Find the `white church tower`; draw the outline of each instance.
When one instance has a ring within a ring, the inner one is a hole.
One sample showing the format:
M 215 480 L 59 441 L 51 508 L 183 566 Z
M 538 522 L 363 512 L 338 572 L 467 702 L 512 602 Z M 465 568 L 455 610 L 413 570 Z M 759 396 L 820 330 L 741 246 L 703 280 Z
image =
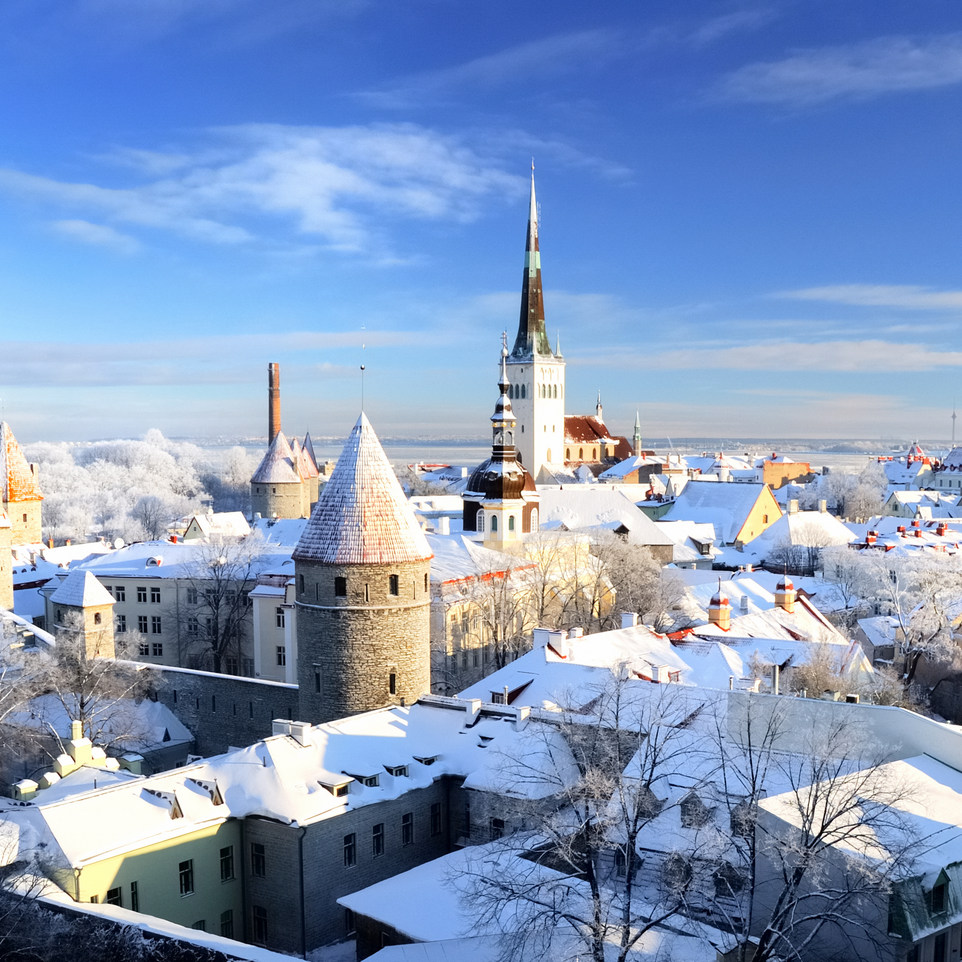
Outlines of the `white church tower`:
M 534 178 L 534 168 L 532 163 L 530 201 L 519 326 L 517 337 L 509 358 L 511 401 L 517 420 L 516 444 L 521 462 L 536 481 L 544 465 L 564 463 L 565 424 L 564 419 L 565 363 L 559 349 L 552 353 L 546 332 L 539 247 L 537 211 Z

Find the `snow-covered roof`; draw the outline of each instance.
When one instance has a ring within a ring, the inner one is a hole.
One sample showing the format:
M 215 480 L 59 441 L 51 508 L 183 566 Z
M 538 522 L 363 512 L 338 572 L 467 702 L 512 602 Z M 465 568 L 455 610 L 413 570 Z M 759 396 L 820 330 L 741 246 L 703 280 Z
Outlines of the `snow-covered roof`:
M 20 446 L 7 421 L 0 421 L 0 499 L 4 502 L 30 501 L 41 500 L 42 496 L 37 479 L 25 457 Z
M 428 534 L 426 538 L 433 554 L 430 577 L 432 582 L 457 581 L 490 573 L 503 573 L 518 569 L 530 568 L 534 565 L 517 556 L 486 548 L 459 534 L 446 535 Z
M 203 537 L 217 536 L 246 537 L 252 531 L 242 511 L 222 512 L 208 514 L 197 514 L 191 517 L 184 537 L 188 537 L 193 534 L 191 527 L 195 527 Z
M 431 557 L 430 548 L 392 468 L 366 415 L 362 413 L 355 426 L 293 554 L 294 559 L 336 564 L 385 564 L 425 560 Z
M 70 572 L 64 581 L 60 583 L 51 595 L 51 601 L 57 604 L 82 607 L 113 605 L 115 600 L 98 580 L 92 572 L 78 568 Z
M 290 444 L 282 432 L 278 432 L 251 478 L 251 483 L 270 484 L 301 483 L 300 469 Z
M 687 520 L 714 523 L 716 531 L 726 543 L 734 542 L 755 505 L 766 490 L 766 485 L 753 483 L 723 483 L 692 479 L 678 495 L 673 505 L 666 514 L 667 520 Z
M 616 487 L 603 485 L 556 489 L 541 489 L 540 523 L 542 528 L 563 527 L 571 531 L 600 527 L 615 528 L 623 526 L 628 532 L 629 543 L 644 545 L 671 545 L 671 539 L 640 509 Z

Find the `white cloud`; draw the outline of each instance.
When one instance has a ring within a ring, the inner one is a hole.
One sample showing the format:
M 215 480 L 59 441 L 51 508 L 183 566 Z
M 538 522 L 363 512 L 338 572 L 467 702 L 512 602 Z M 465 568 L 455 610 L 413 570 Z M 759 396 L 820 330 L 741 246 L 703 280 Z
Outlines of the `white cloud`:
M 82 220 L 61 220 L 53 223 L 52 227 L 56 232 L 81 243 L 111 249 L 124 254 L 134 253 L 140 249 L 140 245 L 135 238 L 122 233 L 111 227 Z
M 581 70 L 594 64 L 607 63 L 623 46 L 620 37 L 611 30 L 595 29 L 565 34 L 559 34 L 523 43 L 450 67 L 400 78 L 381 88 L 361 92 L 356 96 L 365 101 L 385 108 L 405 108 L 423 103 L 424 98 L 442 96 L 446 98 L 455 90 L 510 86 L 536 75 L 542 79 Z
M 927 287 L 906 285 L 871 285 L 849 284 L 818 287 L 779 292 L 772 296 L 789 299 L 816 301 L 859 306 L 898 308 L 917 310 L 953 310 L 962 308 L 962 290 L 938 291 Z
M 760 344 L 749 343 L 738 346 L 703 346 L 642 353 L 633 348 L 609 349 L 603 355 L 596 355 L 594 363 L 628 368 L 680 370 L 755 371 L 786 373 L 795 372 L 849 372 L 876 373 L 929 371 L 940 368 L 962 367 L 962 351 L 938 351 L 916 344 L 875 340 L 813 342 L 789 341 Z
M 805 106 L 845 99 L 865 99 L 888 93 L 929 89 L 962 83 L 962 33 L 924 37 L 881 37 L 854 44 L 801 50 L 782 60 L 749 64 L 723 77 L 715 92 L 723 100 Z
M 296 127 L 276 125 L 245 125 L 209 131 L 207 142 L 195 150 L 149 151 L 119 150 L 117 161 L 138 171 L 144 182 L 130 187 L 60 181 L 12 169 L 0 170 L 0 190 L 35 197 L 59 209 L 79 213 L 84 220 L 104 219 L 125 225 L 160 229 L 214 244 L 250 243 L 277 234 L 288 242 L 283 226 L 293 222 L 296 233 L 328 249 L 350 252 L 363 251 L 374 261 L 392 262 L 388 233 L 393 219 L 469 221 L 478 216 L 488 200 L 523 192 L 524 178 L 506 173 L 497 161 L 459 139 L 412 124 L 337 127 Z

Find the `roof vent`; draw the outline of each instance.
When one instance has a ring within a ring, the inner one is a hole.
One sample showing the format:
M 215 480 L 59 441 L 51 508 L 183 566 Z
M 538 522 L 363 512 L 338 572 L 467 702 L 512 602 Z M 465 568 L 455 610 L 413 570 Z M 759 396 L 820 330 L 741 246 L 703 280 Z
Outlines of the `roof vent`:
M 156 555 L 147 558 L 146 563 L 146 567 L 158 567 L 163 564 L 163 560 L 162 556 Z

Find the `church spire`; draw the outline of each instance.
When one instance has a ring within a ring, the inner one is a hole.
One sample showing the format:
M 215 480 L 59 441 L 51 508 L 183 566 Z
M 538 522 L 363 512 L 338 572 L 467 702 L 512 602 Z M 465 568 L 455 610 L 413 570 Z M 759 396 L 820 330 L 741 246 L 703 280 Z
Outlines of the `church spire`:
M 636 416 L 634 426 L 632 443 L 634 456 L 642 456 L 642 438 L 640 418 L 640 413 L 636 410 Z
M 551 351 L 545 327 L 538 231 L 538 217 L 534 178 L 534 164 L 532 160 L 529 214 L 528 219 L 519 327 L 512 354 L 516 357 L 539 355 L 551 356 Z

